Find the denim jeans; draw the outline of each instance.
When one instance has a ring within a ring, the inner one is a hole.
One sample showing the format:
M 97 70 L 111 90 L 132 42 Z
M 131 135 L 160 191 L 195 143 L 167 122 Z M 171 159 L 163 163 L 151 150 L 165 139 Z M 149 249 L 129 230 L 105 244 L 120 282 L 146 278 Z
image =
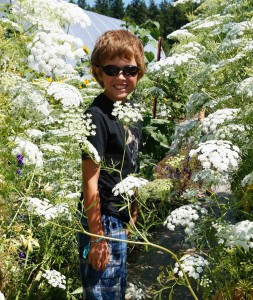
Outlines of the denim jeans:
M 105 271 L 97 271 L 93 269 L 87 258 L 83 258 L 83 251 L 85 246 L 89 243 L 90 237 L 84 233 L 79 233 L 78 236 L 81 280 L 84 291 L 84 300 L 125 300 L 126 284 L 126 266 L 127 246 L 126 242 L 111 241 L 107 240 L 110 253 L 110 259 Z M 107 215 L 102 215 L 102 222 L 104 231 L 104 235 L 115 238 L 125 240 L 127 239 L 125 225 L 122 221 L 115 217 Z M 82 217 L 82 224 L 84 229 L 88 231 L 88 227 L 85 219 Z

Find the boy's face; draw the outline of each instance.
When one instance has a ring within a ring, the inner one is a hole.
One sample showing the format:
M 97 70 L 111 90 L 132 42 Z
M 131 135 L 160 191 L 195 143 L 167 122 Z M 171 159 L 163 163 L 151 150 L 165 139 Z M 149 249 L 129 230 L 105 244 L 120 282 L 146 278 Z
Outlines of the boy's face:
M 126 100 L 127 96 L 133 91 L 136 86 L 137 82 L 137 74 L 134 76 L 128 76 L 123 74 L 123 71 L 120 71 L 118 75 L 112 76 L 107 75 L 104 71 L 100 70 L 100 74 L 101 80 L 104 84 L 104 94 L 108 97 L 113 101 L 122 101 Z M 103 67 L 105 66 L 112 65 L 117 67 L 122 68 L 125 66 L 137 66 L 135 59 L 133 57 L 131 60 L 125 59 L 119 58 L 121 57 L 116 57 L 116 58 L 104 61 Z

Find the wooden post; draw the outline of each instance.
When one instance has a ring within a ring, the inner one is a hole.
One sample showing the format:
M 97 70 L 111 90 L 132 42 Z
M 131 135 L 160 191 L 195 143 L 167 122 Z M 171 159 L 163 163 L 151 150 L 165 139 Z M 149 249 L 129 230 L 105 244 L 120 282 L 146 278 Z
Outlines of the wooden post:
M 157 57 L 157 61 L 159 61 L 161 57 L 161 53 L 162 41 L 162 37 L 159 37 L 158 42 Z M 154 98 L 153 109 L 153 119 L 157 118 L 156 117 L 157 105 L 157 97 Z

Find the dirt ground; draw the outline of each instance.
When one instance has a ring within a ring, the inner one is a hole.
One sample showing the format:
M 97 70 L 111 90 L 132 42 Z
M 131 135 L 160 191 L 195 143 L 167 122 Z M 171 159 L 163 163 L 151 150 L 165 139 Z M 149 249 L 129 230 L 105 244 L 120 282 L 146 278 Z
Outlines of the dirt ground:
M 138 295 L 134 295 L 130 293 L 127 293 L 126 300 L 143 299 L 147 300 L 150 299 L 155 299 L 151 289 L 158 290 L 162 287 L 158 283 L 157 278 L 162 267 L 173 267 L 175 262 L 168 253 L 167 253 L 155 248 L 149 248 L 149 251 L 145 251 L 142 246 L 135 246 L 130 248 L 128 256 L 128 286 L 133 284 L 137 287 L 142 289 L 143 298 L 138 298 Z M 161 228 L 152 233 L 153 238 L 158 244 L 167 248 L 177 254 L 185 249 L 182 243 L 183 241 L 183 231 L 177 231 L 171 232 L 165 227 L 161 226 Z M 192 300 L 193 298 L 186 287 L 180 286 L 176 286 L 174 289 L 173 300 Z M 169 290 L 162 292 L 162 297 L 156 300 L 165 300 L 169 299 Z

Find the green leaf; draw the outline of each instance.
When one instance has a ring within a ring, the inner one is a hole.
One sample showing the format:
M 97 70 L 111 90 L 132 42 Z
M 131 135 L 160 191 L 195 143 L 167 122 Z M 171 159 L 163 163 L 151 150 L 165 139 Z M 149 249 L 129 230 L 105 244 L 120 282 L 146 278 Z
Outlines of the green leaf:
M 73 292 L 70 294 L 73 295 L 79 294 L 83 293 L 83 289 L 84 288 L 80 287 L 78 288 Z
M 145 56 L 148 61 L 148 62 L 152 62 L 153 61 L 155 57 L 154 53 L 150 51 L 150 52 L 145 51 Z

